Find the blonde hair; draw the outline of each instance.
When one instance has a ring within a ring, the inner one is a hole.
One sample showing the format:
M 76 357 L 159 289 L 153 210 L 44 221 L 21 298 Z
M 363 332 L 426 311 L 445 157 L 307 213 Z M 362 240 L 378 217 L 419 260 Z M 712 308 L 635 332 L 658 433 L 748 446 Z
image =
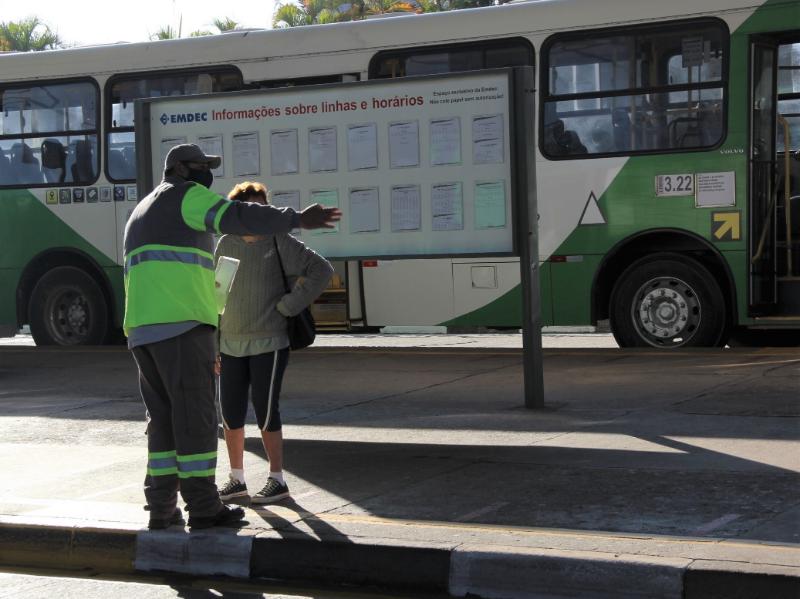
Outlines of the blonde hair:
M 228 194 L 227 199 L 237 201 L 246 201 L 252 196 L 261 197 L 268 205 L 270 202 L 270 193 L 266 186 L 258 182 L 245 181 L 236 185 Z

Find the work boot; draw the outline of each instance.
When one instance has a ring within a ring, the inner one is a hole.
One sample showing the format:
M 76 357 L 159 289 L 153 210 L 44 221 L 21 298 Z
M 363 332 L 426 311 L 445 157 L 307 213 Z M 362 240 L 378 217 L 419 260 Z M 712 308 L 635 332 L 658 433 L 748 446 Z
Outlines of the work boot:
M 180 508 L 176 507 L 172 516 L 165 518 L 160 518 L 150 517 L 148 525 L 148 529 L 153 530 L 162 530 L 172 526 L 185 526 L 186 523 L 184 519 Z M 149 509 L 148 505 L 145 509 Z
M 188 521 L 189 528 L 194 529 L 205 529 L 218 526 L 228 526 L 240 523 L 244 519 L 245 513 L 241 507 L 233 508 L 223 505 L 220 511 L 215 516 L 202 516 L 204 517 L 190 515 Z

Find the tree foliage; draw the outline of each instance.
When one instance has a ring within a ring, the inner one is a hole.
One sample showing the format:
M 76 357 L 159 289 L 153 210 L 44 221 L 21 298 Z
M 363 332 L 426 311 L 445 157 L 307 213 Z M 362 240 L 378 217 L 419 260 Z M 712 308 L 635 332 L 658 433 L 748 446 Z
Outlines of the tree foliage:
M 150 39 L 154 41 L 157 40 L 164 40 L 175 39 L 179 37 L 178 32 L 171 26 L 167 25 L 162 27 L 158 29 L 155 33 L 151 34 Z
M 228 32 L 233 31 L 239 28 L 239 23 L 233 20 L 228 17 L 214 19 L 212 23 L 217 29 L 220 33 Z
M 273 27 L 282 28 L 325 23 L 358 20 L 391 13 L 427 13 L 495 5 L 504 3 L 509 0 L 352 0 L 348 2 L 340 0 L 285 0 L 277 5 L 273 14 Z
M 193 31 L 189 33 L 189 37 L 199 37 L 213 35 L 233 31 L 239 28 L 239 23 L 228 17 L 214 19 L 212 24 L 217 30 L 217 32 L 203 29 Z M 170 26 L 163 26 L 149 37 L 153 40 L 176 39 L 181 37 L 180 26 L 177 31 Z
M 19 21 L 0 22 L 0 51 L 23 52 L 48 50 L 60 48 L 64 45 L 58 35 L 35 15 Z

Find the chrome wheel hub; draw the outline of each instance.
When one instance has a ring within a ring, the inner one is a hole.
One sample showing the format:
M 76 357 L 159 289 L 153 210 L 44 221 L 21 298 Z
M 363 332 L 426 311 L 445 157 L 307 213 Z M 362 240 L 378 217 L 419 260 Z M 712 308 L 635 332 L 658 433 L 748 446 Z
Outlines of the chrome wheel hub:
M 699 300 L 693 288 L 682 280 L 671 277 L 658 277 L 647 282 L 637 291 L 632 309 L 632 316 L 639 335 L 649 344 L 656 347 L 678 347 L 688 342 L 697 330 L 701 317 L 701 308 Z
M 89 332 L 90 317 L 87 302 L 84 296 L 74 289 L 64 289 L 58 293 L 53 294 L 48 303 L 47 310 L 48 320 L 51 336 L 59 341 L 63 345 L 74 345 L 83 342 Z

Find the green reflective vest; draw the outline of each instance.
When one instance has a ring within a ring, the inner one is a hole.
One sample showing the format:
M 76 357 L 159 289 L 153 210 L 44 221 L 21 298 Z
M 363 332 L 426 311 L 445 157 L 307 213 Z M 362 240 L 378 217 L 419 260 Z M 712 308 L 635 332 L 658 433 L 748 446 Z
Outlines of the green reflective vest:
M 134 210 L 126 225 L 124 241 L 124 271 L 125 305 L 124 328 L 126 335 L 132 328 L 145 325 L 195 321 L 216 326 L 219 321 L 214 293 L 214 262 L 213 257 L 214 233 L 220 234 L 219 221 L 233 203 L 201 185 L 173 177 L 166 177 L 157 188 L 142 200 Z

